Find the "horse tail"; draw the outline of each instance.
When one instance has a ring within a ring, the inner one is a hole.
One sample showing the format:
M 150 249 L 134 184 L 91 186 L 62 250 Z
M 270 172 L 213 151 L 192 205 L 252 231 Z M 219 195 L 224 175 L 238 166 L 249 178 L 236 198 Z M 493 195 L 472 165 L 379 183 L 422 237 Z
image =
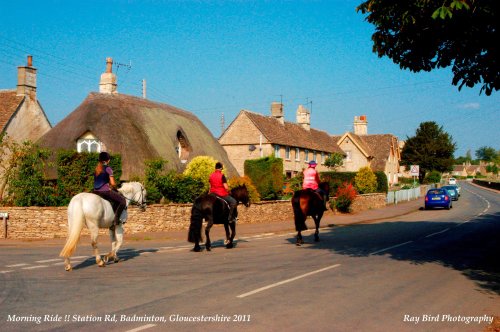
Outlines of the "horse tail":
M 305 221 L 307 217 L 305 212 L 301 209 L 300 203 L 301 191 L 296 191 L 298 192 L 295 192 L 292 198 L 292 204 L 294 215 L 294 219 L 296 231 L 300 231 L 307 230 L 307 225 L 306 227 Z
M 197 198 L 192 206 L 191 215 L 190 225 L 188 235 L 188 242 L 194 243 L 203 241 L 202 230 L 203 219 L 203 215 L 201 207 L 200 198 Z
M 59 255 L 61 257 L 68 257 L 72 256 L 75 250 L 80 237 L 80 234 L 83 228 L 85 222 L 85 218 L 81 199 L 77 199 L 73 198 L 70 202 L 68 209 L 68 237 L 64 247 L 61 251 Z

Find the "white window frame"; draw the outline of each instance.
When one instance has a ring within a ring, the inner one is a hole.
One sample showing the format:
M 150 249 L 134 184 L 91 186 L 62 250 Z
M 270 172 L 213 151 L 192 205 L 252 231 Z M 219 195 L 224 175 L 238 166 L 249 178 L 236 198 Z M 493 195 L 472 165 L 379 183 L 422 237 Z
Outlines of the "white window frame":
M 307 149 L 304 150 L 305 157 L 304 161 L 307 162 L 309 161 L 309 150 Z
M 300 161 L 300 148 L 296 147 L 298 148 L 295 148 L 295 159 L 296 161 Z
M 101 145 L 102 145 L 100 141 L 94 138 L 89 139 L 89 138 L 85 139 L 78 139 L 77 144 L 77 152 L 79 153 L 86 152 L 90 153 L 91 152 L 95 152 L 100 153 L 101 151 Z M 83 151 L 82 147 L 85 143 L 87 145 L 87 149 Z M 95 151 L 92 151 L 92 146 L 96 146 L 96 147 Z
M 290 148 L 291 147 L 287 146 L 285 148 L 285 158 L 286 160 L 290 160 Z
M 281 149 L 280 145 L 276 145 L 278 144 L 274 145 L 274 155 L 276 158 L 280 158 L 280 149 Z

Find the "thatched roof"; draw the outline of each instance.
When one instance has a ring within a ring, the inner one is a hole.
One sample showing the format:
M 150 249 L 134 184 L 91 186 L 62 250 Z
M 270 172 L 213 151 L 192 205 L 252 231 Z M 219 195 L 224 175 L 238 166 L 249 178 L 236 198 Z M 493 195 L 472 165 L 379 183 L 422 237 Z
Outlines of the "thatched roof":
M 191 113 L 169 105 L 127 95 L 117 94 L 90 93 L 80 106 L 42 137 L 39 142 L 42 146 L 54 149 L 76 149 L 77 140 L 86 132 L 90 132 L 102 142 L 110 153 L 119 153 L 122 157 L 122 179 L 127 180 L 132 176 L 144 176 L 144 161 L 160 157 L 168 161 L 167 168 L 182 171 L 186 165 L 181 162 L 177 150 L 179 131 L 189 146 L 189 153 L 188 162 L 196 156 L 207 155 L 223 162 L 229 176 L 238 174 L 230 162 L 225 151 L 222 147 L 200 120 Z

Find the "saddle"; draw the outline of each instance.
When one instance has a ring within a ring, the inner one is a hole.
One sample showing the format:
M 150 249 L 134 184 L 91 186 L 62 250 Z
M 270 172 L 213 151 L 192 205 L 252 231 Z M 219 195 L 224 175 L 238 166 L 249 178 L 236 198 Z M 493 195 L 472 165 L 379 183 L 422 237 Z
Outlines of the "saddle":
M 112 200 L 108 197 L 101 195 L 102 192 L 97 192 L 99 191 L 92 190 L 91 193 L 98 195 L 98 196 L 107 201 L 110 203 L 114 214 L 115 213 L 116 213 L 119 204 L 115 201 Z M 120 194 L 121 196 L 121 193 Z

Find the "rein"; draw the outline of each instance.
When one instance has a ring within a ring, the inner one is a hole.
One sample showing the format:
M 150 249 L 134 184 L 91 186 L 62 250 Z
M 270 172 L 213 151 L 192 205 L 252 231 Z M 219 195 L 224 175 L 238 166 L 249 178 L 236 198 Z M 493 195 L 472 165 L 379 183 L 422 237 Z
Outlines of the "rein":
M 147 202 L 144 198 L 144 188 L 141 183 L 140 199 L 140 203 L 138 200 L 130 199 L 123 195 L 125 199 L 129 202 L 129 205 L 132 204 L 137 206 L 142 209 L 145 209 L 147 204 Z

